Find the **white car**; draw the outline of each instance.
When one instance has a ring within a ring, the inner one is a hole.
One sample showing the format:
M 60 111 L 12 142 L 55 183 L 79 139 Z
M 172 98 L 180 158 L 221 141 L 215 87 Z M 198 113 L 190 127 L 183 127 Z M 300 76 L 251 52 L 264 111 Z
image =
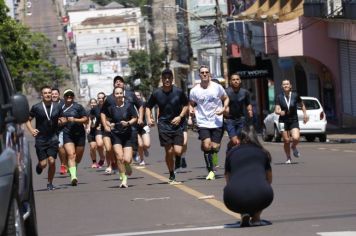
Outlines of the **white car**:
M 299 106 L 297 111 L 301 136 L 304 136 L 308 142 L 313 142 L 317 136 L 320 142 L 326 142 L 327 137 L 326 132 L 326 128 L 327 122 L 325 113 L 323 108 L 318 99 L 314 97 L 306 97 L 302 96 L 301 99 L 302 99 L 307 111 L 307 115 L 309 118 L 308 122 L 304 125 L 303 118 L 303 113 Z M 263 125 L 262 137 L 264 141 L 271 141 L 273 140 L 277 142 L 281 142 L 281 137 L 278 119 L 279 119 L 279 115 L 278 115 L 273 112 L 268 115 L 264 120 Z

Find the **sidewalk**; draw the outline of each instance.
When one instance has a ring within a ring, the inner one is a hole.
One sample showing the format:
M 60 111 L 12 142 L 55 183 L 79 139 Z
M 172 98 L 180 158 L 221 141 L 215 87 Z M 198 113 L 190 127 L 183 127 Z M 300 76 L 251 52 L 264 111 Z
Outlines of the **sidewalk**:
M 356 128 L 341 128 L 328 124 L 327 127 L 327 139 L 329 142 L 348 143 L 356 143 Z

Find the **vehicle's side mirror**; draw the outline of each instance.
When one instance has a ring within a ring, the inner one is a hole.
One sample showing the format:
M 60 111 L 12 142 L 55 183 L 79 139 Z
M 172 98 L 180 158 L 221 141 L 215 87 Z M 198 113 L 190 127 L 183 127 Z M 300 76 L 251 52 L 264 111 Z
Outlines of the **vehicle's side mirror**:
M 26 96 L 25 96 L 21 94 L 16 94 L 11 97 L 11 104 L 12 108 L 11 111 L 12 115 L 15 120 L 16 123 L 24 123 L 28 121 L 29 117 L 29 104 L 27 99 Z

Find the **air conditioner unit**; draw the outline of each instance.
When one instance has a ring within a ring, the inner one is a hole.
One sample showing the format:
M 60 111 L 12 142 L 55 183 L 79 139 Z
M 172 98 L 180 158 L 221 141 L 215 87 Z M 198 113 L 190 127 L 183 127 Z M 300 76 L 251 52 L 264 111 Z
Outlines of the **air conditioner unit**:
M 341 16 L 342 14 L 343 7 L 342 6 L 342 0 L 327 0 L 327 17 L 330 18 Z

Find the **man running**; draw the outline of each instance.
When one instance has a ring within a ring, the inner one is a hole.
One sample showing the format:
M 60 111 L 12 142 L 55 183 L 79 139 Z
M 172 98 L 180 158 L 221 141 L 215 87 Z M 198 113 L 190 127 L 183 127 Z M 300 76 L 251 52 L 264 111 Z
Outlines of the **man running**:
M 250 95 L 249 91 L 241 87 L 241 77 L 237 74 L 232 74 L 230 77 L 230 87 L 226 88 L 226 92 L 229 98 L 229 112 L 226 116 L 225 123 L 225 127 L 230 139 L 228 146 L 228 150 L 235 146 L 240 144 L 240 140 L 239 137 L 243 128 L 246 123 L 246 117 L 250 120 L 253 116 L 252 106 L 250 100 Z
M 202 65 L 199 70 L 201 82 L 194 87 L 192 89 L 190 93 L 190 110 L 191 115 L 195 115 L 198 128 L 199 138 L 202 142 L 201 147 L 204 153 L 204 158 L 208 172 L 206 179 L 211 180 L 215 179 L 213 160 L 212 156 L 218 152 L 223 134 L 223 113 L 227 111 L 229 102 L 229 99 L 223 87 L 219 84 L 212 82 L 210 76 L 209 67 Z
M 154 126 L 154 120 L 152 117 L 152 108 L 157 105 L 159 109 L 158 124 L 157 124 L 159 135 L 160 145 L 165 148 L 165 158 L 169 173 L 169 183 L 175 183 L 174 165 L 175 165 L 173 158 L 176 157 L 176 163 L 180 163 L 183 147 L 184 136 L 183 136 L 185 115 L 188 109 L 188 98 L 181 89 L 173 85 L 173 72 L 169 69 L 165 69 L 162 73 L 161 78 L 162 82 L 162 86 L 154 91 L 150 97 L 146 105 L 146 118 L 149 126 Z
M 58 148 L 58 143 L 59 143 L 57 134 L 58 130 L 58 123 L 62 114 L 62 110 L 59 104 L 52 102 L 51 89 L 48 85 L 41 88 L 41 93 L 42 101 L 32 106 L 30 111 L 30 115 L 29 119 L 26 124 L 27 128 L 31 134 L 35 137 L 35 145 L 37 157 L 39 162 L 36 167 L 36 173 L 41 174 L 44 168 L 48 165 L 48 179 L 47 190 L 54 190 L 53 180 L 55 172 L 55 160 L 57 156 Z M 33 128 L 31 121 L 35 118 L 36 120 L 36 128 Z

